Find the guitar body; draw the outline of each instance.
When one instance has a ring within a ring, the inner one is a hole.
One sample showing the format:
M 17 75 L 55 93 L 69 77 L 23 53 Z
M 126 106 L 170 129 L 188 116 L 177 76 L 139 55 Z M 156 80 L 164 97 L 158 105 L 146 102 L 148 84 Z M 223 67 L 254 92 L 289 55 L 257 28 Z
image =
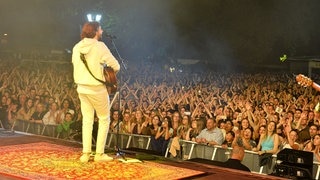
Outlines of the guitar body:
M 106 87 L 108 91 L 109 95 L 110 95 L 114 94 L 117 90 L 118 87 L 116 75 L 112 68 L 107 66 L 105 66 L 104 69 L 104 74 L 106 82 Z

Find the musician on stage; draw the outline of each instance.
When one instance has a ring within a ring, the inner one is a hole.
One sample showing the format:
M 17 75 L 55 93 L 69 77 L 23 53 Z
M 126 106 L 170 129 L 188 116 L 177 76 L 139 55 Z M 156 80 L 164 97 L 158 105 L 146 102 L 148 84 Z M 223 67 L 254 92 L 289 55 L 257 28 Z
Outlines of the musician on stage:
M 87 162 L 89 161 L 92 149 L 92 134 L 94 119 L 94 114 L 95 112 L 99 120 L 98 131 L 96 142 L 96 152 L 94 157 L 94 161 L 111 161 L 113 158 L 104 153 L 106 141 L 110 123 L 110 103 L 108 91 L 105 85 L 97 80 L 98 79 L 105 81 L 103 66 L 105 64 L 113 69 L 116 74 L 120 70 L 120 66 L 118 62 L 104 43 L 100 41 L 102 36 L 103 30 L 98 22 L 88 22 L 83 25 L 81 36 L 81 41 L 74 46 L 72 56 L 72 61 L 74 70 L 73 74 L 75 83 L 77 84 L 77 90 L 81 105 L 81 109 L 83 118 L 82 129 L 83 154 L 80 158 L 80 162 Z M 83 61 L 79 56 L 83 53 L 88 66 L 87 69 Z M 89 69 L 92 73 L 90 75 Z M 97 79 L 92 76 L 93 74 Z

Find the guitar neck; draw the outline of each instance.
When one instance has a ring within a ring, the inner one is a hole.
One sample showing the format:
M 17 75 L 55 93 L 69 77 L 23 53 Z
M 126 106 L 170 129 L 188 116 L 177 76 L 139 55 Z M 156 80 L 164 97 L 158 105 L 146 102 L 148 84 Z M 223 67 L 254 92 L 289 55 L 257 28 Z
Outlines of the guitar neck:
M 320 85 L 314 82 L 313 81 L 312 86 L 315 90 L 320 91 Z

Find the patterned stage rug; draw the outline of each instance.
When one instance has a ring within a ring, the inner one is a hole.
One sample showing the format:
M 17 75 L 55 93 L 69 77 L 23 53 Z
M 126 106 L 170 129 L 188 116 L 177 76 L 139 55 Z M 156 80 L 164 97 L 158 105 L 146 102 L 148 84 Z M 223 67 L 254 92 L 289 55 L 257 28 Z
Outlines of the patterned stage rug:
M 81 149 L 69 147 L 43 142 L 35 143 L 5 146 L 0 147 L 0 175 L 10 176 L 23 179 L 158 179 L 178 179 L 190 177 L 205 173 L 204 172 L 183 168 L 176 167 L 154 162 L 148 161 L 137 163 L 123 163 L 117 160 L 109 162 L 96 162 L 90 161 L 87 163 L 81 163 L 79 159 L 81 155 Z

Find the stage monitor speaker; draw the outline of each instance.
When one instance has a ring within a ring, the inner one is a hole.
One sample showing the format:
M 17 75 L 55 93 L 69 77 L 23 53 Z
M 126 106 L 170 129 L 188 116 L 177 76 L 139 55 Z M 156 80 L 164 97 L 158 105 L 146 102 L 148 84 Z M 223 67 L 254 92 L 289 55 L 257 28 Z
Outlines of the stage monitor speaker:
M 277 160 L 279 160 L 284 162 L 291 163 L 299 165 L 303 165 L 310 166 L 312 167 L 313 163 L 313 153 L 311 152 L 297 150 L 291 149 L 286 149 L 288 148 L 284 149 L 277 154 Z
M 312 179 L 313 169 L 313 153 L 311 152 L 297 150 L 291 149 L 284 149 L 278 153 L 277 156 L 277 160 L 272 175 L 289 178 L 292 179 Z

